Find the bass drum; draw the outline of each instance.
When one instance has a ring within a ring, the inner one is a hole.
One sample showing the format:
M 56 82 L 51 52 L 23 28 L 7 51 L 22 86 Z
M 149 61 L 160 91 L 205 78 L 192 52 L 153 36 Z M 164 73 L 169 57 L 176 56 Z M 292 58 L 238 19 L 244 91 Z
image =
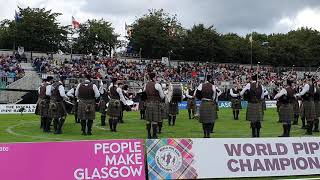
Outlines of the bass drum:
M 169 102 L 181 102 L 182 100 L 182 85 L 179 83 L 170 83 L 168 89 L 168 96 Z

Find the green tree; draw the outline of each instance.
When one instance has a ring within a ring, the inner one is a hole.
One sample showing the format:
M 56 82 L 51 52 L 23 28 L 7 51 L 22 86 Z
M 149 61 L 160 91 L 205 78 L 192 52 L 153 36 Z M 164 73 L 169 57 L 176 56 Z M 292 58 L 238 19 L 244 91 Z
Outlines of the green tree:
M 78 32 L 80 36 L 76 39 L 75 50 L 79 53 L 89 54 L 91 53 L 95 55 L 99 54 L 101 52 L 105 55 L 111 55 L 112 50 L 116 48 L 119 44 L 119 41 L 117 39 L 119 35 L 115 33 L 111 23 L 103 20 L 104 19 L 98 20 L 92 19 L 94 20 L 89 20 L 85 23 L 80 25 L 80 28 Z
M 225 59 L 225 50 L 223 42 L 221 37 L 212 26 L 208 27 L 206 27 L 202 24 L 198 24 L 200 25 L 194 25 L 191 30 L 188 30 L 184 39 L 184 56 L 186 60 L 197 61 L 217 61 L 215 62 L 224 61 Z
M 164 56 L 168 56 L 169 51 L 172 58 L 180 58 L 182 49 L 182 36 L 184 35 L 184 31 L 180 23 L 177 19 L 176 15 L 173 16 L 169 14 L 164 12 L 163 9 L 158 10 L 150 9 L 148 14 L 144 15 L 135 21 L 132 25 L 133 29 L 132 36 L 128 38 L 133 49 L 137 54 L 141 50 L 142 57 L 153 58 L 160 58 Z
M 54 13 L 50 10 L 47 10 L 43 8 L 31 8 L 29 7 L 24 9 L 19 7 L 19 10 L 23 18 L 18 22 L 11 21 L 9 28 L 11 35 L 12 40 L 17 43 L 16 45 L 25 47 L 26 50 L 31 51 L 54 52 L 58 50 L 63 42 L 67 41 L 67 31 L 65 26 L 61 26 L 59 22 L 57 21 L 57 17 L 61 15 L 60 13 Z

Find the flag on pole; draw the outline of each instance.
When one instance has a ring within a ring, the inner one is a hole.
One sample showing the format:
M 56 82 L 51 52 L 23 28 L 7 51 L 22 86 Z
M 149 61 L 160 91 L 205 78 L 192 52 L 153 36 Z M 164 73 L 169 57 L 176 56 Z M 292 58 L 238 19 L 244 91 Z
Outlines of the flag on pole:
M 19 22 L 22 18 L 22 16 L 20 12 L 17 12 L 15 9 L 15 22 Z
M 80 27 L 80 23 L 78 21 L 77 22 L 73 16 L 72 17 L 72 24 L 74 29 L 78 29 Z
M 252 33 L 249 38 L 250 43 L 252 43 L 253 42 Z

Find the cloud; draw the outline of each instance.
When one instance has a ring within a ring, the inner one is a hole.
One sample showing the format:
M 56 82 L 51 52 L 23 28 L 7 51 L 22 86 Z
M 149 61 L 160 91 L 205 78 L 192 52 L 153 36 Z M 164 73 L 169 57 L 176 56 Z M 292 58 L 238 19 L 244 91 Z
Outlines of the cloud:
M 7 4 L 0 7 L 0 20 L 7 18 L 13 18 L 17 4 L 22 7 L 43 7 L 64 14 L 58 18 L 63 25 L 70 24 L 72 15 L 81 22 L 94 18 L 98 19 L 103 18 L 113 24 L 117 33 L 123 35 L 125 34 L 124 26 L 125 22 L 131 23 L 138 17 L 148 12 L 148 9 L 154 8 L 157 9 L 163 8 L 168 13 L 177 15 L 183 26 L 189 28 L 198 23 L 202 23 L 208 26 L 213 24 L 218 31 L 224 33 L 231 32 L 235 32 L 243 35 L 255 31 L 264 33 L 281 32 L 285 32 L 303 26 L 308 26 L 320 30 L 320 1 L 316 0 L 257 0 L 160 0 L 139 0 L 137 1 L 131 0 L 70 0 L 66 1 L 62 0 L 26 0 L 10 1 L 0 0 L 0 4 Z

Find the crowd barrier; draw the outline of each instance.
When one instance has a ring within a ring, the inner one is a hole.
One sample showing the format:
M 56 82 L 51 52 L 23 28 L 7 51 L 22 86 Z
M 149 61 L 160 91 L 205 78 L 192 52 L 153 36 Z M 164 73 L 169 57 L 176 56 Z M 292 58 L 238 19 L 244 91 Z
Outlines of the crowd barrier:
M 320 169 L 320 142 L 319 138 L 311 137 L 305 137 L 301 138 L 226 138 L 204 139 L 200 138 L 164 139 L 149 139 L 145 140 L 139 139 L 115 140 L 87 141 L 55 142 L 31 143 L 0 143 L 0 160 L 1 178 L 13 180 L 24 179 L 44 179 L 48 180 L 65 179 L 73 179 L 77 180 L 92 179 L 134 179 L 141 180 L 147 177 L 151 180 L 158 179 L 181 179 L 214 178 L 255 177 L 287 176 L 306 175 L 319 175 Z
M 9 114 L 26 113 L 34 113 L 36 108 L 36 104 L 0 104 L 0 114 Z M 219 108 L 231 108 L 231 102 L 229 101 L 220 101 L 218 102 Z M 266 101 L 266 104 L 267 108 L 276 108 L 276 101 Z M 184 102 L 179 103 L 179 109 L 184 110 L 182 109 L 187 109 L 187 102 L 183 101 Z M 139 105 L 138 103 L 134 103 L 134 106 L 132 107 L 132 111 L 138 111 L 139 109 Z M 248 104 L 247 101 L 242 101 L 242 107 L 245 108 L 246 108 Z M 197 101 L 197 106 L 200 106 L 200 101 Z

